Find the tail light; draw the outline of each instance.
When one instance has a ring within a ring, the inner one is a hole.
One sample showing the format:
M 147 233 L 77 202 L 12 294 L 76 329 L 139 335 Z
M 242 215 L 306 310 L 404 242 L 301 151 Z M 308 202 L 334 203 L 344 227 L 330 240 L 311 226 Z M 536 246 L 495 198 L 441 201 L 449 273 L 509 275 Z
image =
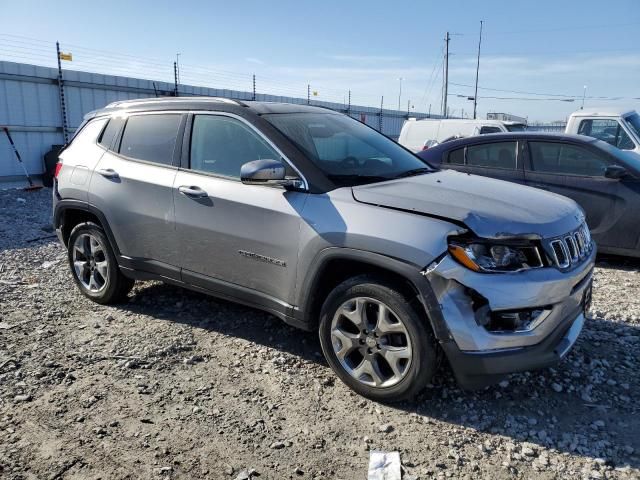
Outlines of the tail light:
M 55 167 L 54 178 L 56 178 L 57 179 L 61 170 L 63 165 L 62 162 L 59 161 L 56 165 Z
M 428 150 L 429 147 L 426 143 L 424 146 L 423 144 L 422 151 Z

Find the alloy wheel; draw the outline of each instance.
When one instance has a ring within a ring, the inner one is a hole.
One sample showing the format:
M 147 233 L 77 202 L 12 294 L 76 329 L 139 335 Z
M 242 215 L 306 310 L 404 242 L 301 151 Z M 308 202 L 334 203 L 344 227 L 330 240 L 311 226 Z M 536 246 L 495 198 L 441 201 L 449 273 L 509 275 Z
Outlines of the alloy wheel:
M 334 314 L 331 325 L 331 340 L 334 352 L 341 365 L 353 378 L 366 385 L 376 387 L 390 387 L 401 381 L 409 370 L 412 359 L 412 347 L 408 332 L 400 317 L 381 301 L 367 297 L 355 297 L 343 303 Z
M 107 284 L 109 275 L 108 260 L 105 247 L 100 240 L 95 236 L 87 233 L 83 233 L 77 237 L 74 243 L 72 253 L 73 269 L 78 280 L 84 288 L 93 293 L 100 292 Z

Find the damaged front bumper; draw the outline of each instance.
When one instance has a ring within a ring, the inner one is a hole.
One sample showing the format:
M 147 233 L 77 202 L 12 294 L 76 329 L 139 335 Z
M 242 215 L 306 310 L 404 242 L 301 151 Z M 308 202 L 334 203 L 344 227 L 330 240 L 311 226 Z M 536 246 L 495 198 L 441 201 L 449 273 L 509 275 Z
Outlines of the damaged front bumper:
M 590 303 L 592 278 L 596 252 L 595 247 L 590 255 L 568 272 L 551 267 L 504 274 L 486 274 L 474 272 L 462 266 L 448 255 L 426 274 L 438 304 L 448 335 L 438 335 L 442 347 L 461 386 L 468 389 L 479 388 L 496 382 L 509 373 L 547 367 L 556 363 L 566 355 L 576 341 L 584 324 L 586 311 Z M 502 315 L 512 318 L 522 312 L 535 312 L 535 319 L 519 329 L 492 328 L 493 324 L 487 319 Z

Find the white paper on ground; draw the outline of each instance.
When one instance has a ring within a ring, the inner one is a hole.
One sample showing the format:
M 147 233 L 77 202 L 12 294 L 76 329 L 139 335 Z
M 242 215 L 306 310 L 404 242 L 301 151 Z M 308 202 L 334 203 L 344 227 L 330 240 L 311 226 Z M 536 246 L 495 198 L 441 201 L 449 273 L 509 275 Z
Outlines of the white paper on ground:
M 401 465 L 399 452 L 385 452 L 372 450 L 370 453 L 370 459 L 367 480 L 401 480 Z

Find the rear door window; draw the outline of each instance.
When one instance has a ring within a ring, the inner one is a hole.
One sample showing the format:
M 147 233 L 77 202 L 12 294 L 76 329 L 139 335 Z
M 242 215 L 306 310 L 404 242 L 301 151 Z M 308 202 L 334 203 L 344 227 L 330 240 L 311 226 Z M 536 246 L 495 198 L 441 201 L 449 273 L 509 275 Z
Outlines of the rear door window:
M 476 145 L 467 147 L 466 158 L 466 164 L 469 166 L 494 168 L 509 169 L 516 169 L 517 155 L 517 142 L 499 142 L 495 143 Z
M 606 168 L 610 162 L 603 156 L 589 149 L 575 145 L 547 142 L 529 142 L 529 146 L 531 157 L 532 170 L 538 172 L 586 176 L 603 176 Z
M 144 115 L 133 115 L 129 117 L 126 123 L 120 144 L 119 153 L 130 158 L 152 162 L 165 165 L 171 165 L 173 158 L 181 118 L 181 114 L 146 114 Z

